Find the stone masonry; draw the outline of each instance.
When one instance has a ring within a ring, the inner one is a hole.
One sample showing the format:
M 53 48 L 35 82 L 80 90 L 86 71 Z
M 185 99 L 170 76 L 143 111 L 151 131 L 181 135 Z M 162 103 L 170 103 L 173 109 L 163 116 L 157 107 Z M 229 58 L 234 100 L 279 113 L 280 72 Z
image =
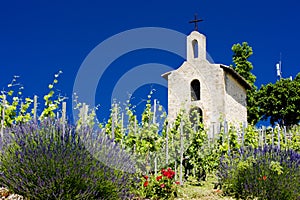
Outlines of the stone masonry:
M 239 124 L 247 121 L 246 96 L 246 90 L 252 87 L 239 75 L 232 69 L 227 66 L 219 64 L 211 64 L 206 58 L 206 37 L 197 31 L 193 31 L 187 38 L 187 60 L 177 69 L 161 75 L 168 80 L 168 116 L 170 121 L 174 120 L 181 109 L 185 110 L 187 112 L 196 107 L 201 109 L 202 118 L 205 128 L 209 130 L 211 136 L 220 125 L 221 120 L 225 120 L 232 124 Z

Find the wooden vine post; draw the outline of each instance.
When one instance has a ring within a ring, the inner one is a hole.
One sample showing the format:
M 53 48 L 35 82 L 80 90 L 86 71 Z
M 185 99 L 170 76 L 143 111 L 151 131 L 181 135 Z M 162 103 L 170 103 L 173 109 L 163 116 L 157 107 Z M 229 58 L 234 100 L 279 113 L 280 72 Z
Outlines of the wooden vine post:
M 280 149 L 280 128 L 278 124 L 277 128 L 278 132 L 277 131 L 278 135 L 277 133 L 278 140 L 277 143 L 278 141 L 277 146 L 278 144 L 278 149 Z
M 4 136 L 4 127 L 5 113 L 6 98 L 6 95 L 3 94 L 3 98 L 2 107 L 3 105 L 2 112 L 1 127 L 1 139 L 3 145 L 4 140 L 3 142 Z
M 136 117 L 134 118 L 134 135 L 136 137 L 137 134 L 137 120 L 136 120 Z M 135 153 L 136 152 L 136 143 L 137 141 L 134 143 L 134 146 L 133 146 L 133 152 Z M 137 139 L 136 140 L 137 140 Z
M 156 122 L 156 101 L 158 100 L 154 99 L 153 114 L 153 123 L 155 126 Z M 154 166 L 155 176 L 157 176 L 157 156 L 155 151 L 154 154 L 155 152 L 154 162 Z M 156 134 L 158 134 L 157 132 Z
M 66 118 L 66 102 L 63 102 L 62 105 L 62 125 L 63 133 L 62 134 L 64 140 L 65 132 Z
M 175 167 L 174 165 L 175 177 L 175 182 L 177 179 L 177 164 L 176 153 L 174 157 L 175 157 L 175 165 L 174 163 Z M 172 150 L 174 147 L 174 138 L 173 134 L 171 134 L 172 138 L 171 137 Z
M 117 120 L 117 104 L 113 104 L 112 115 L 112 121 L 111 132 L 112 138 L 114 141 L 115 137 L 115 124 Z
M 245 134 L 246 124 L 244 121 L 242 129 L 242 136 L 241 147 L 245 146 L 244 145 L 244 140 Z
M 271 134 L 272 146 L 274 146 L 274 130 L 275 129 L 271 128 Z
M 224 122 L 224 140 L 226 135 L 227 139 L 228 147 L 228 155 L 230 155 L 230 135 L 228 129 L 228 124 L 226 120 Z
M 37 95 L 34 95 L 34 99 L 33 112 L 33 119 L 36 124 L 37 120 L 37 103 L 38 105 L 37 101 L 37 97 L 38 99 Z
M 166 150 L 166 165 L 168 165 L 169 154 L 168 149 L 169 148 L 168 145 L 169 147 L 168 142 L 168 137 L 169 125 L 167 125 L 166 130 L 166 148 L 165 146 Z
M 82 118 L 82 123 L 83 127 L 87 126 L 88 111 L 88 105 L 87 105 L 84 103 L 83 103 L 81 116 Z
M 287 147 L 287 135 L 286 126 L 284 126 L 284 131 L 283 129 L 284 133 L 285 143 L 286 149 Z
M 183 173 L 183 123 L 181 120 L 180 127 L 180 175 L 179 179 L 180 181 L 180 185 L 183 185 L 183 179 L 182 181 Z
M 258 146 L 263 147 L 262 142 L 262 134 L 263 132 L 261 127 L 259 130 L 258 128 Z
M 120 143 L 121 147 L 123 147 L 123 143 L 124 133 L 124 114 L 122 111 L 121 118 L 121 131 L 120 129 L 121 134 L 121 138 Z

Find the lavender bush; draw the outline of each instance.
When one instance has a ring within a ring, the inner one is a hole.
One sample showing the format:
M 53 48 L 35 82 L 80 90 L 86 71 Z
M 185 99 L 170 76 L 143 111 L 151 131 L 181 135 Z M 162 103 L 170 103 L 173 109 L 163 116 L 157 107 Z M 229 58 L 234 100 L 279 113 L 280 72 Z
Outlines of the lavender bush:
M 287 199 L 291 200 L 300 198 L 300 154 L 299 154 L 292 150 L 283 150 L 273 146 L 266 146 L 254 149 L 250 147 L 241 149 L 239 154 L 228 156 L 223 156 L 220 165 L 218 175 L 224 191 L 228 195 L 233 195 L 237 198 L 246 199 L 250 199 L 254 198 L 261 199 L 268 199 L 272 200 L 277 199 Z
M 72 126 L 51 120 L 38 123 L 30 123 L 15 125 L 5 131 L 6 141 L 2 144 L 1 167 L 0 183 L 7 187 L 12 191 L 30 199 L 62 199 L 66 200 L 83 199 L 121 199 L 130 198 L 133 186 L 139 181 L 134 179 L 134 163 L 128 154 L 121 149 L 112 141 L 108 139 L 104 133 L 94 131 L 88 127 L 77 130 Z

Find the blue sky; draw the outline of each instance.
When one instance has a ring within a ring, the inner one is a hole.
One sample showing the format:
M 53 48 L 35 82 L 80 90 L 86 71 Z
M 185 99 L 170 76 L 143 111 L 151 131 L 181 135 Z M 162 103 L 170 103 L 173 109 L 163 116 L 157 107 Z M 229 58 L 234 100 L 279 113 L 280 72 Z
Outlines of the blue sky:
M 256 86 L 276 81 L 275 63 L 279 61 L 280 52 L 282 56 L 282 72 L 284 77 L 295 76 L 300 70 L 300 37 L 300 17 L 299 12 L 300 4 L 297 0 L 251 1 L 192 0 L 180 1 L 159 0 L 141 1 L 133 0 L 125 1 L 13 1 L 0 1 L 0 85 L 2 90 L 9 83 L 14 75 L 21 76 L 19 80 L 25 87 L 24 97 L 36 94 L 41 97 L 47 92 L 47 85 L 53 81 L 53 76 L 57 71 L 62 70 L 63 74 L 57 87 L 63 95 L 72 97 L 73 86 L 77 72 L 88 54 L 98 45 L 110 37 L 127 30 L 143 27 L 161 27 L 188 34 L 193 30 L 193 26 L 187 22 L 193 18 L 195 12 L 206 21 L 199 24 L 199 30 L 207 36 L 207 51 L 216 63 L 231 64 L 232 60 L 231 46 L 236 43 L 247 41 L 253 48 L 254 53 L 251 59 L 254 66 L 253 72 L 257 77 Z M 120 56 L 108 69 L 97 87 L 96 103 L 102 105 L 102 111 L 98 114 L 98 118 L 106 118 L 113 86 L 123 74 L 135 66 L 152 62 L 165 64 L 173 68 L 179 67 L 183 60 L 167 52 L 146 49 Z M 162 104 L 166 104 L 166 89 L 153 85 L 149 87 L 157 88 L 157 96 Z M 136 93 L 146 98 L 146 92 L 149 88 L 144 91 L 140 88 Z M 133 102 L 138 103 L 142 101 L 140 96 Z

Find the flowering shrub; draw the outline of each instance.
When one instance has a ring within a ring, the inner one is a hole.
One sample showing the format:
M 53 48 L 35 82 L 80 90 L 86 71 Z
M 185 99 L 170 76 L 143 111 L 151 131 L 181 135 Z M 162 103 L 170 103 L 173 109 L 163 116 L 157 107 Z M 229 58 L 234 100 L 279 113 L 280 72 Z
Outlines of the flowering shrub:
M 145 175 L 144 178 L 143 186 L 144 196 L 145 198 L 156 199 L 174 199 L 177 195 L 177 185 L 179 185 L 179 181 L 174 181 L 175 173 L 171 168 L 166 169 L 168 170 L 162 169 L 158 175 L 158 176 L 153 175 L 149 177 L 149 176 Z
M 77 130 L 72 126 L 66 124 L 63 126 L 59 121 L 42 121 L 40 124 L 30 123 L 15 125 L 5 131 L 6 138 L 8 138 L 3 145 L 1 160 L 1 168 L 0 183 L 9 188 L 12 192 L 17 193 L 32 200 L 39 199 L 62 199 L 66 200 L 81 199 L 123 199 L 131 197 L 130 190 L 137 180 L 134 180 L 133 175 L 134 169 L 128 167 L 127 171 L 133 172 L 128 174 L 119 168 L 112 168 L 112 166 L 134 166 L 134 164 L 122 150 L 115 144 L 106 138 L 106 135 L 94 131 L 88 128 Z M 82 140 L 90 142 L 90 145 L 86 145 Z M 89 139 L 93 133 L 93 140 Z M 98 159 L 95 159 L 95 154 Z M 108 156 L 110 158 L 105 160 Z
M 277 147 L 271 146 L 264 146 L 266 147 L 254 149 L 252 148 L 241 149 L 239 155 L 232 155 L 226 158 L 222 157 L 218 174 L 221 185 L 222 183 L 224 194 L 233 195 L 237 198 L 248 199 L 248 198 L 269 199 L 300 199 L 300 154 L 298 154 L 292 150 L 282 150 Z

